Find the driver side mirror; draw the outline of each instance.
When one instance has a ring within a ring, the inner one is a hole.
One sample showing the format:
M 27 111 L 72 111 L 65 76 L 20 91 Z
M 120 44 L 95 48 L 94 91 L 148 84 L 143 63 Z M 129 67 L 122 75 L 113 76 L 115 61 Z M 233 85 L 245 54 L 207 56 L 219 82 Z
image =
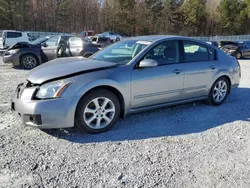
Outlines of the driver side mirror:
M 43 47 L 48 47 L 47 43 L 45 42 L 40 45 Z
M 158 66 L 158 65 L 157 61 L 156 61 L 152 59 L 146 59 L 142 60 L 139 64 L 139 68 L 147 68 L 154 67 Z

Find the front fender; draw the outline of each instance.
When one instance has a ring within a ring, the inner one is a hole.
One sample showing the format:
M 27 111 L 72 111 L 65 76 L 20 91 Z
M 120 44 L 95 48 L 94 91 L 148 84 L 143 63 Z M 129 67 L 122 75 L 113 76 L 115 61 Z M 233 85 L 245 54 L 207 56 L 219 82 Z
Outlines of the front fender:
M 100 87 L 111 87 L 116 90 L 120 93 L 124 101 L 124 108 L 125 112 L 129 110 L 130 102 L 130 89 L 129 84 L 124 84 L 124 85 L 112 80 L 108 79 L 100 79 L 102 80 L 93 81 L 86 84 L 79 89 L 77 90 L 76 95 L 81 97 L 87 93 L 89 91 L 95 88 Z
M 90 82 L 82 86 L 76 93 L 76 95 L 83 95 L 85 94 L 90 90 L 97 87 L 106 86 L 112 87 L 116 89 L 122 93 L 121 91 L 121 89 L 122 91 L 124 86 L 121 86 L 119 83 L 112 80 L 106 79 L 100 79 L 102 80 L 98 80 Z

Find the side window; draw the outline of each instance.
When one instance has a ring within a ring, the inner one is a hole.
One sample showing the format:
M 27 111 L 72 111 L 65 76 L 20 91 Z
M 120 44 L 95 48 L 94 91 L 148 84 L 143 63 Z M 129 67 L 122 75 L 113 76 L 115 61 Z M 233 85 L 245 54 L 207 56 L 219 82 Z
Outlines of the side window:
M 184 61 L 187 62 L 192 62 L 205 61 L 209 61 L 211 57 L 214 61 L 214 54 L 215 52 L 211 50 L 211 54 L 208 49 L 208 48 L 204 46 L 194 42 L 190 41 L 183 41 L 184 51 Z M 212 57 L 213 55 L 213 59 Z
M 56 46 L 58 39 L 58 37 L 53 37 L 51 38 L 46 41 L 47 47 L 49 47 Z
M 209 57 L 209 61 L 213 61 L 216 60 L 216 51 L 214 49 L 210 48 L 208 48 Z
M 7 38 L 15 38 L 22 37 L 22 33 L 20 32 L 7 32 Z
M 97 37 L 94 37 L 90 40 L 93 42 L 97 42 Z
M 170 64 L 181 62 L 179 60 L 179 45 L 178 41 L 166 41 L 168 42 L 164 42 L 158 45 L 152 49 L 145 55 L 144 59 L 152 59 L 158 62 L 158 66 Z

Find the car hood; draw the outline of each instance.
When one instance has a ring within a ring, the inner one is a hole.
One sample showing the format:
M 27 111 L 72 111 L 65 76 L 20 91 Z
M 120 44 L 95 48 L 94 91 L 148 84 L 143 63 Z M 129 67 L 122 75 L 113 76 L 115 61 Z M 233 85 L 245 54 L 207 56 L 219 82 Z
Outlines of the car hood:
M 115 63 L 96 61 L 98 60 L 93 60 L 82 57 L 73 57 L 69 58 L 61 58 L 50 61 L 41 65 L 29 72 L 27 79 L 29 81 L 33 84 L 41 84 L 48 81 L 53 80 L 60 79 L 73 76 L 77 74 L 81 74 L 94 71 L 103 70 L 103 69 L 115 67 Z
M 31 43 L 25 42 L 19 42 L 9 48 L 9 50 L 14 49 L 26 48 L 35 47 L 39 47 L 39 45 L 29 44 Z

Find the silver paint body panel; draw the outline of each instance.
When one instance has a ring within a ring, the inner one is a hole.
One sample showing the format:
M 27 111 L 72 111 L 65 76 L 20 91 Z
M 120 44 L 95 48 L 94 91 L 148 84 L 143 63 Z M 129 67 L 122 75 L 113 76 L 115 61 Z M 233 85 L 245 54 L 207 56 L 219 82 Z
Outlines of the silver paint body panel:
M 36 68 L 29 73 L 27 80 L 38 86 L 26 88 L 19 100 L 14 93 L 13 101 L 15 104 L 15 110 L 22 119 L 23 124 L 40 128 L 59 128 L 74 127 L 75 112 L 79 101 L 89 90 L 99 87 L 111 87 L 121 94 L 124 104 L 124 115 L 140 111 L 199 100 L 203 100 L 207 98 L 212 86 L 217 79 L 222 76 L 226 76 L 230 79 L 231 89 L 237 87 L 240 82 L 240 68 L 236 59 L 226 54 L 217 48 L 205 43 L 184 37 L 166 36 L 145 36 L 143 37 L 136 37 L 128 40 L 144 40 L 153 42 L 144 49 L 126 65 L 118 66 L 114 67 L 114 63 L 96 61 L 83 58 L 68 58 L 55 60 L 49 63 L 44 64 Z M 188 40 L 197 42 L 214 49 L 218 55 L 218 60 L 214 61 L 195 62 L 171 64 L 167 65 L 148 68 L 136 68 L 136 65 L 148 51 L 158 44 L 170 40 Z M 60 98 L 56 99 L 40 100 L 33 100 L 32 97 L 39 85 L 62 77 L 69 77 L 75 81 L 65 90 Z M 24 118 L 26 114 L 40 114 L 42 119 L 42 125 L 34 125 L 28 120 Z M 179 74 L 173 72 L 177 69 L 181 70 Z M 210 66 L 214 66 L 212 70 Z

